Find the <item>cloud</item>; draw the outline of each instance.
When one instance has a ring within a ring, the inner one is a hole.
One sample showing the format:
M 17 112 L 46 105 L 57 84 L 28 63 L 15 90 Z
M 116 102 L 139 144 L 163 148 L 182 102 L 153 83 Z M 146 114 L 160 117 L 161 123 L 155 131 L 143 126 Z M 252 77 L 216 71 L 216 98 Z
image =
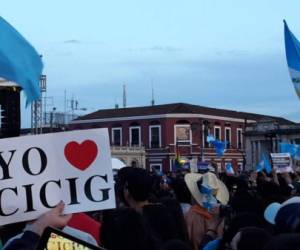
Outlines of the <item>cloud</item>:
M 83 43 L 79 40 L 73 39 L 69 40 L 67 40 L 62 43 L 69 44 L 78 44 Z
M 183 50 L 180 48 L 175 47 L 171 46 L 162 46 L 156 45 L 151 47 L 147 47 L 136 49 L 129 49 L 129 51 L 133 51 L 150 52 L 166 52 L 168 53 L 173 52 L 171 53 L 175 52 L 178 52 Z

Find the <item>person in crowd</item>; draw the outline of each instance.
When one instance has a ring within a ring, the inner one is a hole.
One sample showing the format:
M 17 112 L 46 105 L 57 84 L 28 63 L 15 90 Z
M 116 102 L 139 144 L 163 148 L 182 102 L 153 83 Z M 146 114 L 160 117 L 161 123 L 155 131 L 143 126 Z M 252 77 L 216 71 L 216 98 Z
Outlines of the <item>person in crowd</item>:
M 225 250 L 229 248 L 235 235 L 243 228 L 248 227 L 252 227 L 263 228 L 263 220 L 257 215 L 253 213 L 245 212 L 243 213 L 239 213 L 232 217 L 229 214 L 229 219 L 227 223 L 223 229 L 224 231 L 222 236 L 220 237 L 215 233 L 215 229 L 219 227 L 219 222 L 216 217 L 210 220 L 209 221 L 209 228 L 214 229 L 211 231 L 207 231 L 202 243 L 201 244 L 205 250 L 213 250 L 211 249 Z
M 25 228 L 24 232 L 20 238 L 17 238 L 9 243 L 8 245 L 4 247 L 4 250 L 35 250 L 39 240 L 42 234 L 46 227 L 62 228 L 65 227 L 72 216 L 71 214 L 67 215 L 63 215 L 64 203 L 60 202 L 56 207 L 47 212 L 42 215 L 36 220 L 31 223 Z
M 261 228 L 253 227 L 245 227 L 241 229 L 237 232 L 237 233 L 233 238 L 230 244 L 231 249 L 234 250 L 263 250 L 271 238 L 271 234 L 267 231 Z
M 300 239 L 299 234 L 290 234 L 286 233 L 288 234 L 282 234 L 272 238 L 269 242 L 264 249 L 265 250 L 299 250 L 300 248 Z
M 101 242 L 104 247 L 109 250 L 150 250 L 155 248 L 151 245 L 150 236 L 148 230 L 143 220 L 142 215 L 132 208 L 123 208 L 125 207 L 116 209 L 104 212 L 101 236 Z
M 124 182 L 123 189 L 123 196 L 125 200 L 125 204 L 134 209 L 142 215 L 147 227 L 150 232 L 152 241 L 154 245 L 158 245 L 162 244 L 168 240 L 178 238 L 180 230 L 176 228 L 175 218 L 172 217 L 172 214 L 163 204 L 155 202 L 154 203 L 149 201 L 152 185 L 151 176 L 143 169 L 137 168 L 133 168 L 125 173 L 123 177 Z
M 183 177 L 179 176 L 178 177 L 173 179 L 172 183 L 172 187 L 174 191 L 176 199 L 179 201 L 182 211 L 184 215 L 185 216 L 191 207 L 191 194 L 185 182 Z
M 172 239 L 174 240 L 170 240 L 163 244 L 159 249 L 160 250 L 190 250 L 189 245 L 185 243 L 180 240 L 176 239 Z
M 264 216 L 266 220 L 267 221 L 271 224 L 275 226 L 276 233 L 300 233 L 300 197 L 296 196 L 289 199 L 282 203 L 282 204 L 274 202 L 267 207 L 264 213 Z
M 225 205 L 229 202 L 229 193 L 224 183 L 219 180 L 217 176 L 214 173 L 208 172 L 204 174 L 193 173 L 189 173 L 185 175 L 185 181 L 189 190 L 194 200 L 193 205 L 188 212 L 185 217 L 188 230 L 189 238 L 194 250 L 199 249 L 200 244 L 203 239 L 205 234 L 209 231 L 219 236 L 223 235 L 222 234 L 223 228 L 223 219 L 218 220 L 219 222 L 216 228 L 209 228 L 208 225 L 209 225 L 208 221 L 213 219 L 214 216 L 218 217 L 220 204 Z
M 183 213 L 180 205 L 178 201 L 174 198 L 164 197 L 159 200 L 159 202 L 165 206 L 171 215 L 173 220 L 175 224 L 175 228 L 177 231 L 176 235 L 179 237 L 177 238 L 181 240 L 184 242 L 188 243 L 188 234 L 186 225 Z

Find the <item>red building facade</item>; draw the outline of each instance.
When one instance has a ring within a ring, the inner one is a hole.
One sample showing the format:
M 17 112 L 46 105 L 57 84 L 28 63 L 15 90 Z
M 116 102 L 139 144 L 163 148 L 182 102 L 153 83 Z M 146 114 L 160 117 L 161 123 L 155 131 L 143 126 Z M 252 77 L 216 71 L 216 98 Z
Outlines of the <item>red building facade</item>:
M 197 161 L 216 162 L 220 170 L 224 169 L 225 165 L 230 162 L 235 169 L 242 169 L 245 164 L 245 143 L 244 136 L 245 126 L 249 123 L 255 122 L 265 116 L 255 114 L 218 109 L 211 108 L 181 103 L 129 108 L 124 108 L 100 110 L 76 119 L 69 124 L 69 129 L 108 128 L 111 146 L 119 146 L 144 147 L 146 152 L 146 169 L 154 168 L 169 172 L 173 168 L 176 155 L 176 149 L 179 151 L 181 159 L 188 161 Z M 211 145 L 206 142 L 206 136 L 211 133 L 216 139 L 225 140 L 229 143 L 223 157 L 218 157 Z

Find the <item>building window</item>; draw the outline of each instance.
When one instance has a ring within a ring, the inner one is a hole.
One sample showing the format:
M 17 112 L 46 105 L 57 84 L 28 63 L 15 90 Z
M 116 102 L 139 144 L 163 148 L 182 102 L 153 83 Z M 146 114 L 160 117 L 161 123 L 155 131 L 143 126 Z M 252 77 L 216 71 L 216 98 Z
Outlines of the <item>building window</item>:
M 141 146 L 141 128 L 138 126 L 134 126 L 136 127 L 130 127 L 130 146 Z
M 242 149 L 243 145 L 242 130 L 243 129 L 239 128 L 237 130 L 237 147 L 238 149 Z
M 150 171 L 157 171 L 161 172 L 162 170 L 162 164 L 160 163 L 152 163 L 154 164 L 150 164 Z
M 225 141 L 227 142 L 226 147 L 227 148 L 231 148 L 231 128 L 226 127 L 225 130 Z
M 149 126 L 149 147 L 152 148 L 160 148 L 161 146 L 161 126 L 159 125 L 153 125 Z
M 214 129 L 214 136 L 216 140 L 221 140 L 221 127 L 217 126 L 215 126 Z
M 189 124 L 178 124 L 174 126 L 175 130 L 175 144 L 186 144 L 188 145 L 192 143 L 191 128 Z
M 112 128 L 112 145 L 117 146 L 122 146 L 122 128 Z

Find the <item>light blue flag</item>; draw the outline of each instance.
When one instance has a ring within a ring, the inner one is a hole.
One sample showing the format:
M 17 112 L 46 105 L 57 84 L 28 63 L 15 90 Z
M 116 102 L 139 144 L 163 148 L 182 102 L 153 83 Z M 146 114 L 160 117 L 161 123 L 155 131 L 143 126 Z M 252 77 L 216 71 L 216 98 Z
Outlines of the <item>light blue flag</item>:
M 264 167 L 267 173 L 270 174 L 272 172 L 272 168 L 269 160 L 266 156 L 267 155 L 263 154 L 263 158 L 262 156 L 264 163 Z
M 226 146 L 226 142 L 221 141 L 217 140 L 211 142 L 215 148 L 215 151 L 217 155 L 218 156 L 220 157 L 224 155 Z
M 287 24 L 284 19 L 284 31 L 285 43 L 286 57 L 290 75 L 296 92 L 299 98 L 300 98 L 300 43 L 294 35 L 289 29 L 288 25 Z
M 268 174 L 272 172 L 272 168 L 269 160 L 266 156 L 267 155 L 263 154 L 261 160 L 257 165 L 256 168 L 256 172 L 260 172 L 264 170 L 268 173 Z
M 299 148 L 300 148 L 299 145 L 288 143 L 281 143 L 279 144 L 280 148 L 280 152 L 283 153 L 288 153 L 292 156 L 290 157 L 295 157 L 296 154 Z
M 257 164 L 256 168 L 256 172 L 260 172 L 264 170 L 264 161 L 262 160 Z
M 208 143 L 210 143 L 214 141 L 215 141 L 215 139 L 213 135 L 208 135 L 206 139 Z
M 226 173 L 229 174 L 234 175 L 235 173 L 231 163 L 227 163 L 225 167 Z
M 16 83 L 22 87 L 27 97 L 27 104 L 33 101 L 38 99 L 40 96 L 39 81 L 41 73 L 42 73 L 43 65 L 41 58 L 34 48 L 15 30 L 12 26 L 1 17 L 0 18 L 0 77 L 5 79 Z

